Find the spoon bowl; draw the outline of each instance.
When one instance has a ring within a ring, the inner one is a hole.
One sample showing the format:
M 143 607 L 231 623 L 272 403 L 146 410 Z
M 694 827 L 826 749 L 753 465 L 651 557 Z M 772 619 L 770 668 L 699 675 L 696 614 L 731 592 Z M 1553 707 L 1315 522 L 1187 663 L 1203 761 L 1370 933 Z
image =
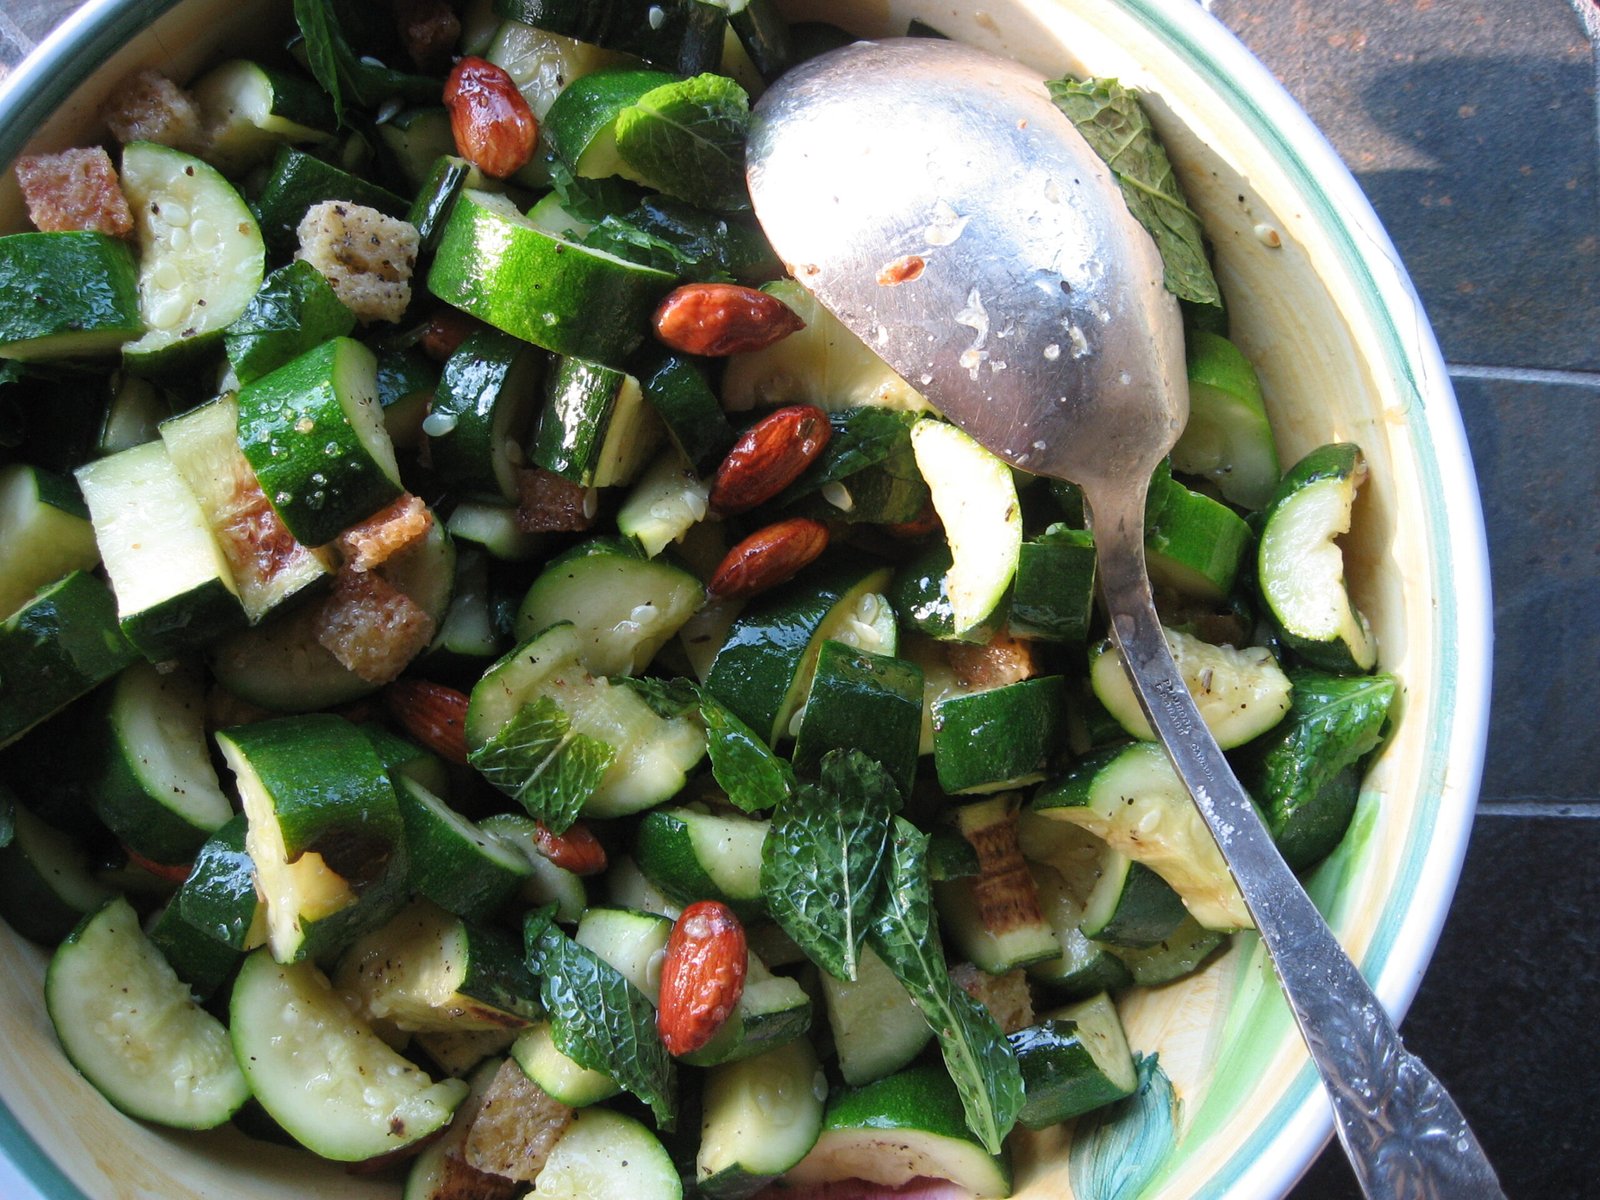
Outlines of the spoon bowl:
M 947 417 L 1015 467 L 1092 486 L 1148 476 L 1180 435 L 1188 409 L 1181 320 L 1154 243 L 1123 204 L 1115 178 L 1049 96 L 1036 72 L 952 42 L 911 38 L 855 43 L 793 69 L 757 106 L 748 146 L 749 180 L 761 221 L 795 276 Z
M 755 210 L 771 242 L 797 279 L 949 419 L 1016 468 L 1078 483 L 1095 540 L 1101 598 L 1139 703 L 1214 837 L 1264 943 L 1333 1108 L 1335 1128 L 1367 1197 L 1505 1200 L 1497 1179 L 1458 1107 L 1435 1077 L 1403 1047 L 1395 1027 L 1283 859 L 1198 711 L 1175 664 L 1156 612 L 1144 560 L 1144 512 L 1150 474 L 1175 443 L 1188 416 L 1181 325 L 1154 244 L 1129 214 L 1110 172 L 1051 101 L 1044 78 L 1003 59 L 947 41 L 902 39 L 846 45 L 779 78 L 754 110 L 746 169 Z

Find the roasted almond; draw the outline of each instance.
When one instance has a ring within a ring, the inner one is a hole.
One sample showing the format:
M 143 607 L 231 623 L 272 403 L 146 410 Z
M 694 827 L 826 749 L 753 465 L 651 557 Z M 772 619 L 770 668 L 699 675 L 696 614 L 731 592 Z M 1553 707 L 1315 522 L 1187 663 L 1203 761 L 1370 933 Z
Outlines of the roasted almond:
M 723 356 L 763 349 L 804 327 L 804 321 L 778 298 L 757 289 L 726 283 L 693 283 L 680 286 L 668 294 L 655 311 L 653 322 L 657 338 L 674 349 L 699 356 Z
M 417 344 L 432 361 L 443 363 L 455 352 L 466 339 L 474 333 L 487 327 L 483 322 L 459 309 L 448 306 L 442 306 L 433 312 L 421 329 Z
M 539 126 L 533 112 L 506 70 L 480 57 L 470 56 L 461 59 L 447 77 L 443 97 L 449 115 L 453 138 L 460 155 L 491 177 L 502 179 L 514 174 L 531 159 L 539 139 Z
M 828 547 L 829 529 L 823 522 L 809 518 L 791 518 L 765 527 L 750 535 L 728 552 L 712 577 L 707 590 L 718 599 L 752 596 L 785 582 L 818 557 Z
M 661 967 L 657 1027 L 664 1047 L 676 1057 L 704 1048 L 731 1015 L 743 991 L 748 961 L 747 938 L 737 916 L 722 902 L 707 900 L 690 904 L 675 922 Z
M 560 834 L 553 833 L 541 821 L 536 824 L 536 844 L 541 854 L 555 865 L 576 875 L 587 876 L 602 873 L 607 867 L 607 855 L 604 847 L 586 825 L 577 822 Z
M 425 73 L 441 72 L 449 63 L 451 52 L 461 35 L 461 22 L 448 0 L 396 0 L 393 7 L 396 27 L 408 55 L 419 70 Z
M 451 763 L 466 765 L 467 759 L 464 726 L 469 699 L 466 694 L 443 685 L 416 679 L 402 679 L 389 684 L 383 691 L 385 707 L 396 722 L 421 744 Z
M 775 496 L 795 481 L 820 454 L 831 437 L 832 427 L 825 412 L 813 405 L 796 405 L 775 410 L 747 429 L 739 438 L 718 469 L 709 493 L 708 504 L 712 511 L 725 515 L 746 511 Z

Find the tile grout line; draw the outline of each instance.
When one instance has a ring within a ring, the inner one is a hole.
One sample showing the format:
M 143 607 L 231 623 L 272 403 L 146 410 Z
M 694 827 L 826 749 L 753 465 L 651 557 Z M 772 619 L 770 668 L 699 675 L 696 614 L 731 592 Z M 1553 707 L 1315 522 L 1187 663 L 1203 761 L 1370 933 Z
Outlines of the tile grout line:
M 1593 388 L 1600 388 L 1600 372 L 1595 371 L 1501 366 L 1457 363 L 1446 363 L 1447 372 L 1452 378 L 1550 384 L 1560 384 Z
M 1486 817 L 1550 818 L 1575 819 L 1600 819 L 1600 802 L 1589 800 L 1567 801 L 1496 801 L 1480 802 L 1476 808 L 1476 815 Z

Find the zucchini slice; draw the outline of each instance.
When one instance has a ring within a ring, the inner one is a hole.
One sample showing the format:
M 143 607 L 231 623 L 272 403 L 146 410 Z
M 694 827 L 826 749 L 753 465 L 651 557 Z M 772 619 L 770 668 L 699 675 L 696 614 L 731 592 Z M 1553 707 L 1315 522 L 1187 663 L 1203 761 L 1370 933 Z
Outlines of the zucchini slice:
M 78 488 L 69 477 L 18 462 L 0 468 L 0 620 L 11 615 L 41 588 L 60 579 L 75 570 L 93 570 L 100 558 L 92 524 Z
M 396 460 L 377 397 L 377 361 L 372 351 L 350 338 L 338 336 L 243 387 L 237 397 L 239 443 L 270 503 L 294 537 L 307 546 L 323 546 L 345 529 L 373 515 L 400 496 L 402 489 Z
M 899 979 L 870 946 L 864 946 L 858 958 L 856 981 L 839 980 L 829 972 L 818 973 L 841 1076 L 847 1084 L 859 1086 L 895 1073 L 914 1060 L 933 1037 L 933 1031 Z
M 644 670 L 662 647 L 705 602 L 705 587 L 692 574 L 669 562 L 645 557 L 635 546 L 621 539 L 607 538 L 586 541 L 551 560 L 529 588 L 516 615 L 515 634 L 523 641 L 559 622 L 571 622 L 580 639 L 584 666 L 594 675 L 611 677 L 636 675 Z
M 1176 629 L 1164 630 L 1178 670 L 1206 724 L 1222 750 L 1245 744 L 1276 726 L 1291 709 L 1293 687 L 1270 650 L 1260 646 L 1237 647 L 1211 644 Z M 1148 742 L 1155 738 L 1127 676 L 1121 651 L 1107 639 L 1091 649 L 1090 677 L 1095 695 L 1129 735 Z
M 1206 927 L 1222 931 L 1253 927 L 1249 913 L 1207 826 L 1160 745 L 1143 741 L 1090 756 L 1039 792 L 1032 803 L 1033 813 L 1078 824 L 1162 876 L 1178 893 L 1191 914 Z
M 40 592 L 0 623 L 0 747 L 6 744 L 138 659 L 139 654 L 122 633 L 112 592 L 97 576 L 76 570 Z
M 764 284 L 762 290 L 776 296 L 804 320 L 806 327 L 764 349 L 728 357 L 721 387 L 723 406 L 731 412 L 809 403 L 830 411 L 861 406 L 877 406 L 915 412 L 930 412 L 930 404 L 796 280 L 784 279 Z
M 950 935 L 963 954 L 981 969 L 995 975 L 1053 957 L 1059 951 L 1053 930 L 1045 919 L 1018 841 L 1018 809 L 1015 795 L 1000 795 L 955 809 L 956 828 L 976 852 L 980 873 L 934 884 L 936 904 Z
M 272 1118 L 301 1145 L 333 1161 L 360 1162 L 404 1149 L 443 1128 L 469 1089 L 459 1078 L 436 1082 L 385 1044 L 369 1026 L 358 1020 L 322 974 L 309 961 L 283 966 L 264 948 L 246 957 L 232 992 L 229 1015 L 235 1054 L 257 1100 Z
M 396 779 L 396 793 L 411 864 L 410 886 L 448 912 L 474 920 L 489 920 L 521 887 L 531 871 L 523 854 L 480 828 L 415 779 L 402 776 Z
M 127 848 L 159 864 L 188 864 L 204 842 L 233 816 L 232 806 L 222 790 L 209 754 L 204 724 L 204 687 L 199 673 L 183 667 L 164 673 L 149 663 L 137 663 L 121 673 L 111 690 L 98 734 L 103 749 L 103 769 L 92 792 L 95 810 Z
M 640 1122 L 608 1109 L 594 1107 L 581 1109 L 553 1148 L 529 1195 L 537 1200 L 593 1200 L 597 1197 L 627 1197 L 631 1200 L 681 1200 L 683 1191 L 678 1169 L 658 1138 Z
M 956 638 L 991 620 L 1004 601 L 1016 572 L 1022 539 L 1021 509 L 1011 468 L 961 430 L 940 420 L 924 419 L 911 428 L 911 441 L 918 468 L 929 486 L 933 505 L 943 523 L 953 562 L 945 579 Z
M 801 1161 L 812 1148 L 821 1130 L 827 1084 L 816 1054 L 808 1041 L 802 1038 L 755 1057 L 712 1068 L 706 1076 L 701 1141 L 695 1162 L 698 1193 L 713 1200 L 740 1200 Z
M 186 486 L 162 441 L 153 441 L 79 467 L 77 477 L 92 518 L 101 555 L 117 598 L 119 621 L 128 640 L 152 661 L 162 661 L 203 646 L 244 623 L 245 618 L 230 568 L 195 497 Z
M 408 865 L 403 826 L 392 783 L 371 744 L 357 727 L 332 714 L 308 714 L 218 731 L 216 739 L 234 775 L 248 822 L 247 847 L 265 904 L 271 953 L 282 963 L 323 954 L 386 922 L 404 901 Z
M 229 393 L 160 424 L 160 436 L 174 467 L 195 498 L 228 566 L 247 619 L 254 625 L 292 597 L 329 575 L 334 567 L 330 553 L 311 551 L 294 537 L 272 509 L 245 454 L 240 450 L 237 400 Z
M 123 347 L 124 363 L 137 374 L 182 374 L 243 313 L 263 281 L 265 249 L 257 220 L 237 191 L 216 168 L 201 159 L 153 142 L 132 142 L 123 148 L 120 180 L 134 214 L 140 251 L 139 284 L 140 311 L 148 331 Z
M 444 364 L 439 384 L 422 427 L 428 438 L 429 463 L 444 484 L 472 492 L 496 494 L 506 503 L 515 503 L 518 496 L 516 473 L 522 458 L 521 443 L 539 403 L 539 379 L 543 356 L 525 342 L 495 330 L 481 330 L 470 335 Z
M 53 231 L 16 233 L 0 238 L 0 359 L 23 360 L 87 357 L 109 354 L 144 333 L 137 268 L 133 254 L 124 240 L 98 232 Z
M 13 833 L 11 841 L 0 849 L 0 915 L 18 933 L 41 945 L 53 946 L 72 931 L 85 917 L 113 898 L 114 893 L 92 873 L 86 851 L 75 837 L 47 823 L 19 803 L 12 806 Z
M 823 570 L 803 575 L 792 583 L 758 598 L 739 614 L 714 659 L 704 682 L 713 695 L 773 746 L 790 732 L 790 724 L 809 688 L 823 642 L 834 639 L 873 652 L 893 654 L 898 641 L 893 610 L 882 594 L 891 579 L 891 568 L 843 558 Z
M 677 283 L 674 275 L 565 240 L 540 229 L 503 196 L 465 188 L 446 222 L 426 284 L 434 296 L 508 333 L 555 352 L 620 367 L 642 343 L 655 305 Z
M 924 683 L 922 669 L 908 660 L 861 650 L 830 639 L 822 643 L 804 705 L 797 715 L 793 767 L 802 775 L 815 776 L 825 755 L 831 751 L 857 749 L 872 756 L 889 772 L 903 795 L 909 795 L 914 781 L 922 728 Z
M 543 1014 L 537 999 L 537 984 L 523 963 L 519 946 L 500 931 L 468 924 L 421 898 L 410 904 L 381 928 L 356 941 L 341 957 L 332 983 L 371 1022 L 390 1022 L 401 1031 L 458 1032 L 525 1028 Z
M 670 898 L 684 904 L 711 898 L 726 904 L 745 920 L 765 914 L 760 884 L 761 850 L 771 822 L 733 814 L 715 815 L 682 806 L 656 809 L 646 814 L 638 827 L 633 852 L 640 872 Z
M 1042 1022 L 1007 1035 L 1024 1078 L 1026 1100 L 1018 1119 L 1025 1127 L 1038 1130 L 1132 1095 L 1137 1087 L 1137 1071 L 1121 1022 L 1110 996 L 1103 993 L 1048 1015 Z
M 250 1098 L 250 1087 L 232 1053 L 227 1030 L 198 1004 L 140 927 L 138 917 L 126 900 L 117 897 L 85 920 L 54 953 L 45 977 L 45 1000 L 51 1021 L 69 1059 L 112 1104 L 131 1116 L 176 1128 L 209 1130 L 224 1123 Z
M 553 701 L 576 732 L 609 746 L 616 754 L 583 805 L 583 815 L 598 817 L 621 816 L 654 806 L 676 794 L 705 751 L 705 732 L 688 717 L 661 718 L 637 692 L 592 675 L 582 667 L 582 642 L 571 624 L 560 624 L 523 643 L 492 666 L 473 689 L 464 726 L 469 751 L 479 752 L 527 705 L 543 699 Z
M 544 404 L 528 450 L 531 462 L 584 487 L 604 487 L 629 484 L 642 469 L 661 440 L 663 425 L 657 413 L 646 401 L 638 379 L 616 368 L 575 356 L 566 356 L 554 364 L 548 377 Z
M 1279 481 L 1279 461 L 1260 386 L 1253 365 L 1233 343 L 1219 334 L 1192 328 L 1186 332 L 1187 366 L 1190 402 L 1189 420 L 1172 453 L 1173 468 L 1183 473 L 1202 476 L 1212 481 L 1226 500 L 1247 509 L 1259 509 L 1268 504 Z
M 1011 1195 L 1011 1170 L 1007 1159 L 990 1155 L 966 1127 L 958 1092 L 940 1064 L 918 1066 L 834 1096 L 828 1104 L 816 1145 L 785 1177 L 790 1184 L 820 1184 L 854 1178 L 894 1188 L 921 1177 L 949 1180 L 981 1199 Z
M 1353 605 L 1346 585 L 1344 555 L 1336 539 L 1350 530 L 1356 493 L 1367 476 L 1367 464 L 1358 446 L 1340 442 L 1315 449 L 1286 473 L 1265 515 L 1257 561 L 1259 589 L 1268 610 L 1286 645 L 1312 665 L 1334 672 L 1367 672 L 1377 661 L 1377 644 L 1365 616 Z

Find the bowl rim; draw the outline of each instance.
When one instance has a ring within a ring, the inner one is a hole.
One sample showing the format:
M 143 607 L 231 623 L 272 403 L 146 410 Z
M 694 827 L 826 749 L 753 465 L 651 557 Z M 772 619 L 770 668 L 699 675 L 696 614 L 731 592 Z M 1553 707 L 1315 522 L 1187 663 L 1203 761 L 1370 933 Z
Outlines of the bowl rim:
M 1353 279 L 1368 322 L 1382 337 L 1382 361 L 1411 399 L 1405 414 L 1422 480 L 1440 503 L 1432 515 L 1439 578 L 1459 585 L 1441 593 L 1433 621 L 1441 653 L 1429 684 L 1447 694 L 1436 710 L 1450 714 L 1447 732 L 1434 740 L 1429 779 L 1439 802 L 1419 809 L 1423 822 L 1410 828 L 1406 871 L 1385 903 L 1381 927 L 1359 965 L 1397 1023 L 1414 999 L 1453 899 L 1474 817 L 1488 729 L 1493 636 L 1487 542 L 1470 449 L 1443 358 L 1416 291 L 1370 202 L 1333 146 L 1268 69 L 1197 0 L 1114 0 L 1188 64 L 1268 146 L 1319 222 L 1344 253 L 1341 266 Z M 86 0 L 0 81 L 0 165 L 17 157 L 35 129 L 133 34 L 185 0 Z M 1332 1133 L 1331 1114 L 1309 1061 L 1267 1116 L 1195 1198 L 1284 1196 Z M 0 1098 L 0 1193 L 21 1200 L 88 1200 L 36 1142 Z

